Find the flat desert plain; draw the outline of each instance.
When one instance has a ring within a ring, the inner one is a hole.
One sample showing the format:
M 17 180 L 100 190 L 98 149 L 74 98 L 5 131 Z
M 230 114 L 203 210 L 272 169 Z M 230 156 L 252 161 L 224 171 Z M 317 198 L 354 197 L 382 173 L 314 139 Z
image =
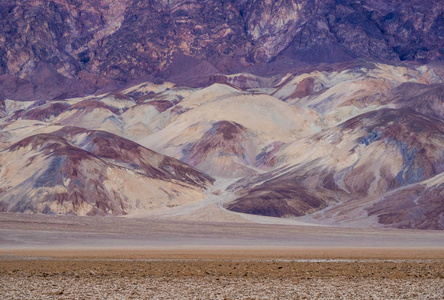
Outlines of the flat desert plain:
M 444 299 L 444 233 L 437 231 L 350 228 L 296 224 L 255 223 L 234 219 L 229 222 L 191 221 L 176 219 L 146 218 L 85 217 L 8 214 L 0 214 L 0 294 L 2 299 Z

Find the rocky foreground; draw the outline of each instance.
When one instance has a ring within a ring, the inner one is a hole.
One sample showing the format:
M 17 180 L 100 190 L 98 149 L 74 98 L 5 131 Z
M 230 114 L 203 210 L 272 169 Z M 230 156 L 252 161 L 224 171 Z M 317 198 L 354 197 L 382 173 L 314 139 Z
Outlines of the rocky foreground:
M 415 260 L 341 260 L 319 261 L 254 260 L 230 260 L 225 259 L 195 260 L 191 259 L 149 260 L 113 259 L 45 258 L 3 258 L 0 262 L 0 289 L 3 299 L 177 299 L 413 299 L 442 299 L 444 295 L 444 263 L 443 259 Z

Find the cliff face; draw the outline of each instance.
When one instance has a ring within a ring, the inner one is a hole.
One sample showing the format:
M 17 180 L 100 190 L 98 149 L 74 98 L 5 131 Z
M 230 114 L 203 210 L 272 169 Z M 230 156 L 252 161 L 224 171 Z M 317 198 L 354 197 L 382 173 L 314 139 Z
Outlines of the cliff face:
M 282 66 L 342 61 L 357 58 L 397 61 L 418 61 L 422 63 L 443 60 L 444 22 L 444 4 L 437 0 L 410 1 L 352 0 L 260 0 L 202 1 L 166 0 L 160 1 L 114 0 L 56 0 L 52 1 L 34 0 L 0 0 L 0 85 L 2 98 L 29 99 L 34 98 L 51 99 L 92 93 L 98 90 L 139 79 L 161 78 L 179 81 L 221 73 L 248 71 L 259 73 L 270 72 L 274 65 Z

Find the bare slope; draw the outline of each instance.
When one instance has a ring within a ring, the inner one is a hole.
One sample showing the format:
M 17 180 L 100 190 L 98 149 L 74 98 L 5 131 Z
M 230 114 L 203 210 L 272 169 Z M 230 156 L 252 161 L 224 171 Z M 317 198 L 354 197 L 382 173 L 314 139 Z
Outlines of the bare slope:
M 204 198 L 204 191 L 213 181 L 210 177 L 174 159 L 158 154 L 135 143 L 107 132 L 93 131 L 71 127 L 67 127 L 49 134 L 39 134 L 28 137 L 0 152 L 1 199 L 0 210 L 8 212 L 73 214 L 84 215 L 107 214 L 119 215 L 152 210 L 197 201 Z

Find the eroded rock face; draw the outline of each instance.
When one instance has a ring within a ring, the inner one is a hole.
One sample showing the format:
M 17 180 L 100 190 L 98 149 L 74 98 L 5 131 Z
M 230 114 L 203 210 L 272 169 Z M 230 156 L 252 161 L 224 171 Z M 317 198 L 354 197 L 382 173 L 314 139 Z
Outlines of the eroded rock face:
M 259 1 L 243 0 L 221 1 L 212 0 L 200 1 L 138 1 L 134 0 L 58 1 L 26 0 L 22 1 L 0 1 L 0 16 L 3 21 L 0 27 L 0 84 L 3 98 L 26 99 L 36 98 L 53 99 L 87 94 L 108 89 L 141 78 L 165 78 L 192 85 L 208 84 L 208 78 L 217 73 L 233 73 L 247 70 L 264 73 L 294 65 L 344 61 L 356 58 L 382 59 L 396 62 L 404 60 L 426 62 L 443 60 L 444 7 L 442 1 L 434 0 L 417 1 L 343 0 L 299 0 Z

